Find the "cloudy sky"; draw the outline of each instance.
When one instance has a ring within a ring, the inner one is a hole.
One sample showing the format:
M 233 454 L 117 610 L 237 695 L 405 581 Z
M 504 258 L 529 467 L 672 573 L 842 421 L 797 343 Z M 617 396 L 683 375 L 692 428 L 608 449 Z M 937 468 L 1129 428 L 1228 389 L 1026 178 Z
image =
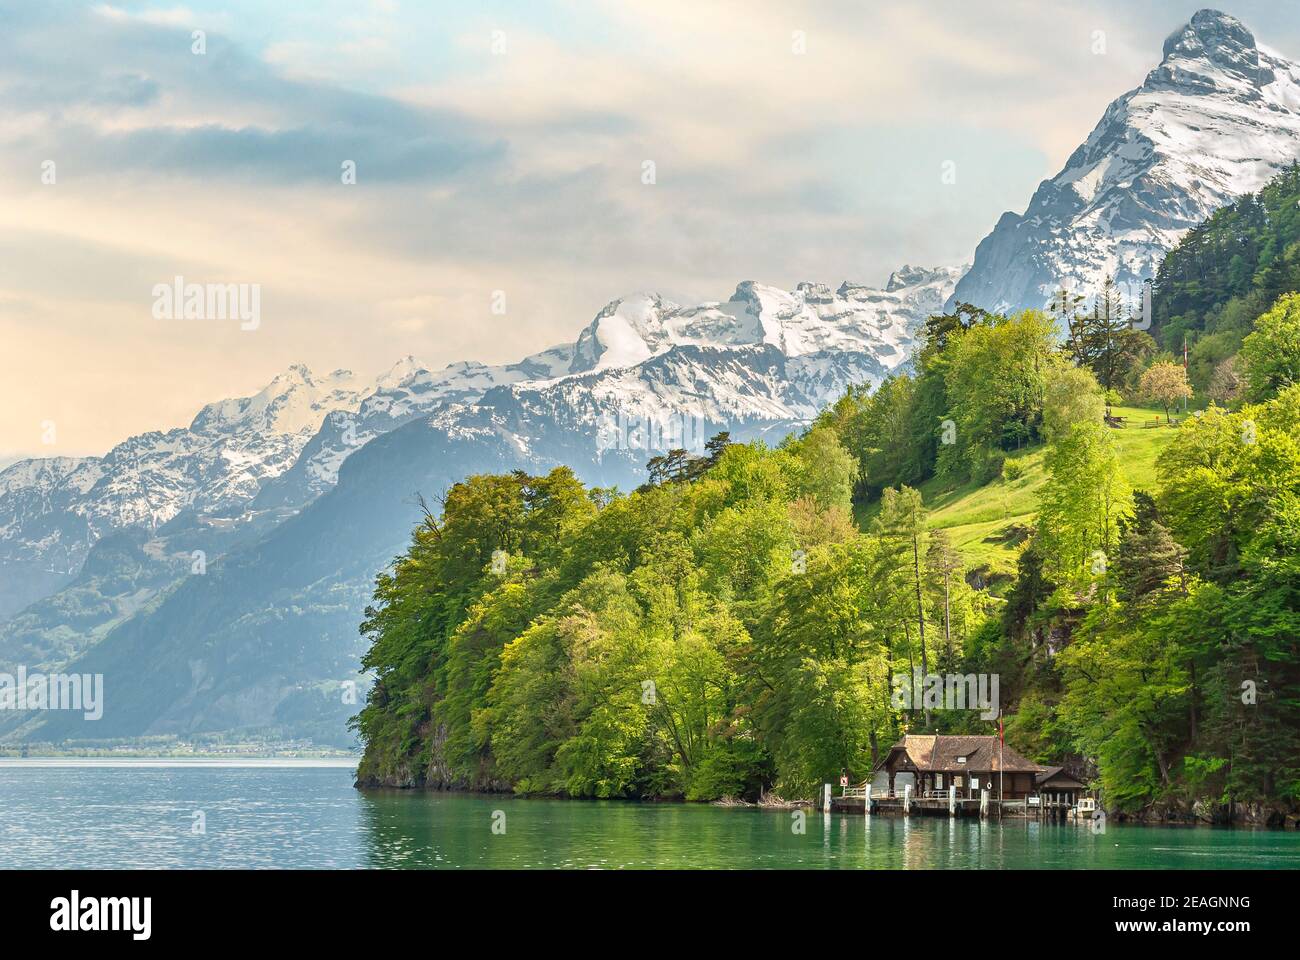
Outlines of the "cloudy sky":
M 689 302 L 726 298 L 745 278 L 787 287 L 801 280 L 882 283 L 895 266 L 964 263 L 1004 209 L 1022 210 L 1038 181 L 1054 174 L 1116 96 L 1137 85 L 1158 59 L 1162 40 L 1197 8 L 1178 2 L 999 0 L 765 2 L 493 0 L 151 3 L 0 0 L 0 463 L 19 455 L 99 453 L 131 433 L 186 424 L 204 401 L 252 393 L 292 362 L 373 375 L 409 353 L 436 367 L 461 358 L 500 363 L 573 337 L 608 300 L 642 289 Z M 151 291 L 179 274 L 189 282 L 261 284 L 261 325 L 254 331 L 225 320 L 158 320 Z M 1300 57 L 1300 20 L 1281 3 L 1239 0 L 1228 6 L 1270 47 Z M 57 444 L 41 444 L 47 422 L 57 424 Z M 494 291 L 504 291 L 505 315 L 492 312 Z M 355 163 L 356 183 L 343 183 L 347 162 Z

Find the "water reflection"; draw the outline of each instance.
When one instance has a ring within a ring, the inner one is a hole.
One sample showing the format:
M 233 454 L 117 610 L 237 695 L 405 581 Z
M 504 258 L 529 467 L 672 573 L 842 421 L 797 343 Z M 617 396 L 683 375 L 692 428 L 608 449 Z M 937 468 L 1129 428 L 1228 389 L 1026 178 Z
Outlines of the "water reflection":
M 811 813 L 801 834 L 788 811 L 725 809 L 697 805 L 596 802 L 383 792 L 363 795 L 363 820 L 368 836 L 366 865 L 377 867 L 630 868 L 786 868 L 961 869 L 1198 866 L 1210 855 L 1233 867 L 1300 866 L 1300 835 L 1273 832 L 1269 843 L 1257 843 L 1243 831 L 1114 826 L 1103 836 L 1072 824 L 1042 824 L 1029 820 L 981 821 L 976 818 L 918 817 L 909 818 Z M 493 810 L 505 813 L 506 833 L 491 833 Z
M 396 791 L 358 793 L 347 770 L 154 767 L 134 770 L 102 767 L 8 768 L 0 763 L 0 834 L 9 867 L 169 867 L 426 868 L 846 868 L 899 869 L 1300 867 L 1300 832 L 1108 825 L 1103 835 L 1083 825 L 936 817 L 897 817 L 810 813 L 793 818 L 790 811 L 721 808 L 702 805 L 574 801 Z M 194 811 L 204 811 L 206 832 L 198 836 L 191 831 Z

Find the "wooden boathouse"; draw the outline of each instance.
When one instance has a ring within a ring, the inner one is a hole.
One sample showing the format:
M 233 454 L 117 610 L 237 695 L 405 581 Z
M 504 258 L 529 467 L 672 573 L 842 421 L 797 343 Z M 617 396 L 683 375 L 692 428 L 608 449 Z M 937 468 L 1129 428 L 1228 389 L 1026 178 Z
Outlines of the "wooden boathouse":
M 1061 767 L 1044 767 L 1023 757 L 995 736 L 904 735 L 875 766 L 871 779 L 852 787 L 842 781 L 842 796 L 829 801 L 832 808 L 879 813 L 1000 816 L 1063 817 L 1067 808 L 1088 790 L 1085 785 L 1064 773 Z
M 1087 785 L 1060 766 L 1053 766 L 1045 769 L 1036 779 L 1035 786 L 1044 803 L 1053 805 L 1062 804 L 1067 807 L 1071 807 L 1081 798 L 1092 795 Z

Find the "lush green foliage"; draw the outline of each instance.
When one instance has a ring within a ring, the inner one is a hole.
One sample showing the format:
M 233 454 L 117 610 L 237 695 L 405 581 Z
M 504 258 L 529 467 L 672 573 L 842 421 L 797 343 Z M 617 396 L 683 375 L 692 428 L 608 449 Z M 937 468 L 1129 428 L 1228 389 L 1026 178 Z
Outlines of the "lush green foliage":
M 1192 385 L 1204 391 L 1216 367 L 1236 352 L 1258 318 L 1284 293 L 1300 290 L 1300 166 L 1292 165 L 1256 194 L 1248 195 L 1220 210 L 1190 232 L 1164 260 L 1155 281 L 1153 334 L 1165 349 L 1181 356 L 1185 339 L 1190 341 Z
M 474 476 L 452 488 L 439 516 L 429 515 L 415 534 L 409 553 L 378 579 L 375 603 L 363 628 L 374 640 L 365 664 L 378 678 L 356 725 L 367 744 L 361 779 L 513 789 L 583 796 L 754 796 L 766 788 L 804 794 L 843 769 L 861 777 L 902 727 L 890 698 L 892 674 L 954 660 L 983 616 L 983 600 L 960 577 L 960 559 L 943 540 L 929 535 L 919 494 L 908 488 L 891 490 L 870 534 L 854 529 L 847 509 L 857 467 L 830 427 L 820 426 L 778 449 L 736 444 L 719 447 L 688 476 L 649 485 L 628 496 L 589 496 L 565 468 L 542 476 Z
M 1066 694 L 1060 711 L 1081 749 L 1097 758 L 1111 799 L 1135 803 L 1193 792 L 1220 801 L 1300 800 L 1300 651 L 1296 647 L 1300 617 L 1300 523 L 1300 387 L 1293 387 L 1273 401 L 1232 414 L 1216 409 L 1185 422 L 1159 462 L 1160 490 L 1128 523 L 1107 581 L 1110 589 L 1091 605 L 1071 645 L 1062 655 Z
M 917 375 L 888 378 L 874 393 L 853 390 L 823 414 L 818 423 L 832 427 L 859 460 L 859 478 L 854 498 L 860 503 L 876 499 L 885 488 L 919 484 L 934 475 L 949 481 L 969 480 L 986 481 L 1000 474 L 1006 454 L 1020 450 L 1042 438 L 1044 396 L 1049 378 L 1068 364 L 1057 348 L 1053 320 L 1032 310 L 1011 318 L 992 316 L 962 303 L 953 314 L 931 317 L 926 330 L 926 341 L 916 360 Z
M 1253 401 L 1265 400 L 1300 381 L 1300 294 L 1286 294 L 1271 309 L 1258 318 L 1253 331 L 1244 339 L 1240 355 L 1247 371 L 1245 390 L 1246 398 Z

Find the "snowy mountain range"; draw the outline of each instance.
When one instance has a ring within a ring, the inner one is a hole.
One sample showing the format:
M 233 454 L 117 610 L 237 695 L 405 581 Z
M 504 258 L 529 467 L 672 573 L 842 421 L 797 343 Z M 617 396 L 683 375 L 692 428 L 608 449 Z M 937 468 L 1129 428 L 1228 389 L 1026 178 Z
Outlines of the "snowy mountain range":
M 567 462 L 592 482 L 631 486 L 641 482 L 646 459 L 673 446 L 699 447 L 718 429 L 741 436 L 783 435 L 808 420 L 852 383 L 875 383 L 905 361 L 918 328 L 949 296 L 961 270 L 903 267 L 880 289 L 845 283 L 837 290 L 807 282 L 790 292 L 743 282 L 730 300 L 683 307 L 654 294 L 639 294 L 609 303 L 571 342 L 502 366 L 460 361 L 434 372 L 409 356 L 369 384 L 342 370 L 323 378 L 296 364 L 254 396 L 208 404 L 187 428 L 133 436 L 101 457 L 24 460 L 0 472 L 0 562 L 6 585 L 0 630 L 0 665 L 56 666 L 85 653 L 182 579 L 203 573 L 229 551 L 250 546 L 336 485 L 343 463 L 375 439 L 419 419 L 455 451 L 440 462 L 437 483 L 445 488 L 470 469 L 469 447 L 489 452 L 493 468 L 542 470 Z M 371 562 L 381 564 L 400 549 L 414 520 L 411 494 L 440 492 L 423 482 L 395 496 L 406 506 Z M 353 630 L 373 566 L 348 584 Z
M 1166 41 L 1162 60 L 1141 87 L 1117 99 L 1057 177 L 1041 184 L 1024 216 L 1006 214 L 977 250 L 972 268 L 901 268 L 881 287 L 800 283 L 791 292 L 744 281 L 729 299 L 684 307 L 650 292 L 610 302 L 569 342 L 504 365 L 458 362 L 435 372 L 410 356 L 371 382 L 341 370 L 324 377 L 295 365 L 251 397 L 208 404 L 186 428 L 133 436 L 100 457 L 23 460 L 0 470 L 0 670 L 18 665 L 104 673 L 109 707 L 92 729 L 71 713 L 0 717 L 0 738 L 114 737 L 229 730 L 286 732 L 330 743 L 350 743 L 344 724 L 356 706 L 338 698 L 339 684 L 355 679 L 363 644 L 356 632 L 378 571 L 403 549 L 420 514 L 417 495 L 435 496 L 470 473 L 571 465 L 587 483 L 633 487 L 644 480 L 647 459 L 672 447 L 698 448 L 717 431 L 776 441 L 807 422 L 851 384 L 874 384 L 906 364 L 924 319 L 958 299 L 995 309 L 1041 305 L 1062 283 L 1087 294 L 1112 272 L 1122 282 L 1146 279 L 1183 231 L 1300 155 L 1300 68 L 1259 47 L 1239 21 L 1204 10 Z
M 1165 40 L 1162 59 L 1141 85 L 1112 102 L 1090 135 L 1055 177 L 1040 184 L 1024 214 L 1005 213 L 976 250 L 973 263 L 952 297 L 996 311 L 1042 307 L 1061 286 L 1091 299 L 1110 275 L 1136 295 L 1142 281 L 1154 277 L 1162 257 L 1186 231 L 1228 202 L 1262 187 L 1280 168 L 1300 157 L 1300 66 L 1259 44 L 1239 20 L 1215 10 L 1201 10 Z
M 21 460 L 0 472 L 0 562 L 6 574 L 0 588 L 0 617 L 15 611 L 76 574 L 94 543 L 111 532 L 129 529 L 165 530 L 167 524 L 186 512 L 202 522 L 231 526 L 250 520 L 241 513 L 266 482 L 290 469 L 330 411 L 355 410 L 372 388 L 358 383 L 351 373 L 342 369 L 320 379 L 299 364 L 284 372 L 254 396 L 209 404 L 200 410 L 189 427 L 132 436 L 100 457 Z

